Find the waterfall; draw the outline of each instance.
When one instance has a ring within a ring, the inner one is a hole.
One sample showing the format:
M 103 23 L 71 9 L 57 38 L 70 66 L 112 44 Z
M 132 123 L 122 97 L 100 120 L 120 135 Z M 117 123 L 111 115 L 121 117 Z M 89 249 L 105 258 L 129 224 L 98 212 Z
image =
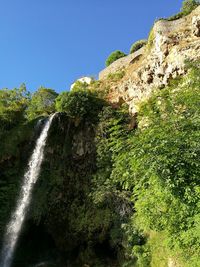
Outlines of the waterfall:
M 10 267 L 11 265 L 14 252 L 20 232 L 26 215 L 27 209 L 30 203 L 32 190 L 38 178 L 44 154 L 44 150 L 48 134 L 48 132 L 55 114 L 52 114 L 48 119 L 45 124 L 39 137 L 36 142 L 36 144 L 33 152 L 28 163 L 28 167 L 26 172 L 25 172 L 23 181 L 20 193 L 18 199 L 16 207 L 7 226 L 5 235 L 4 240 L 0 263 L 0 267 Z

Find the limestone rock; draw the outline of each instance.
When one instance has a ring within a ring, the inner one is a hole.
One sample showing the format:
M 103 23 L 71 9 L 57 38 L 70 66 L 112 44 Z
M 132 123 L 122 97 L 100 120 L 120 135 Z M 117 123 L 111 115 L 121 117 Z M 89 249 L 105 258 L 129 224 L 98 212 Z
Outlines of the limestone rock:
M 185 60 L 190 60 L 192 61 L 200 59 L 200 5 L 192 13 L 185 17 L 174 21 L 161 20 L 155 23 L 150 35 L 147 46 L 141 50 L 139 59 L 131 64 L 129 58 L 130 56 L 123 58 L 123 67 L 126 67 L 125 72 L 125 76 L 117 84 L 111 86 L 111 94 L 109 99 L 112 103 L 120 100 L 118 99 L 122 99 L 129 105 L 130 113 L 136 113 L 138 110 L 138 104 L 149 97 L 155 88 L 159 88 L 161 89 L 167 85 L 171 79 L 186 73 Z M 100 80 L 105 78 L 106 71 L 116 71 L 114 67 L 106 69 L 100 73 Z M 124 65 L 125 61 L 128 65 Z
M 195 16 L 194 18 L 193 16 L 192 23 L 192 29 L 194 36 L 199 37 L 200 37 L 200 16 Z

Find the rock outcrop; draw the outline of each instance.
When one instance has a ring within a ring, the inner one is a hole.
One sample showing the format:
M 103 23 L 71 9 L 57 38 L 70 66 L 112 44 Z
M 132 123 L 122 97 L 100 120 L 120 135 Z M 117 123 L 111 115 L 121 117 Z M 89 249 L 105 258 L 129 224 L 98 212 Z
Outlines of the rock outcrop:
M 186 73 L 185 63 L 186 59 L 191 61 L 200 59 L 200 5 L 192 13 L 185 17 L 174 21 L 161 20 L 155 23 L 155 24 L 149 35 L 148 43 L 142 51 L 143 52 L 139 59 L 135 61 L 131 61 L 127 60 L 125 75 L 118 83 L 111 86 L 109 98 L 111 102 L 116 103 L 120 102 L 122 99 L 129 105 L 130 111 L 134 115 L 138 109 L 138 105 L 141 100 L 147 99 L 155 88 L 163 88 L 169 83 L 170 79 L 175 78 Z M 111 63 L 110 69 L 100 73 L 100 80 L 105 79 L 105 73 L 113 68 Z M 130 55 L 126 58 L 129 59 Z
M 143 46 L 142 48 L 141 48 L 135 52 L 127 56 L 120 58 L 119 59 L 115 61 L 105 69 L 100 72 L 99 75 L 99 79 L 106 79 L 108 75 L 116 72 L 120 70 L 125 67 L 127 67 L 127 65 L 131 64 L 142 55 L 143 55 L 145 50 Z

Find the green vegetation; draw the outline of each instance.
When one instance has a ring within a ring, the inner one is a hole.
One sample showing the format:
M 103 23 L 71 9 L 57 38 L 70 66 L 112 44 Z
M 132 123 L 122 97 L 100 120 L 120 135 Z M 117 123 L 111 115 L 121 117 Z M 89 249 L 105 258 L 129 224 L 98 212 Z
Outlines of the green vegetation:
M 200 261 L 200 131 L 200 92 L 199 88 L 200 62 L 188 63 L 186 65 L 188 71 L 186 76 L 171 80 L 169 85 L 161 90 L 155 90 L 151 97 L 140 105 L 137 117 L 131 118 L 126 104 L 111 105 L 105 101 L 108 89 L 119 82 L 126 74 L 123 69 L 107 76 L 106 83 L 93 80 L 90 85 L 77 81 L 71 91 L 58 94 L 52 89 L 41 87 L 33 95 L 28 92 L 25 85 L 10 90 L 6 88 L 0 90 L 0 204 L 0 245 L 6 224 L 15 205 L 22 177 L 36 140 L 41 130 L 43 118 L 56 111 L 60 112 L 55 118 L 50 129 L 39 180 L 35 186 L 32 200 L 26 223 L 21 236 L 14 263 L 15 267 L 34 266 L 37 260 L 42 262 L 46 259 L 55 266 L 63 267 L 67 264 L 73 267 L 87 266 L 100 267 L 167 267 L 170 259 L 183 267 L 200 267 Z M 180 13 L 167 20 L 173 20 L 187 15 L 200 4 L 194 0 L 185 0 Z M 144 45 L 150 50 L 154 42 L 154 33 L 152 29 L 147 40 L 141 40 L 132 45 L 130 53 L 134 52 Z M 127 55 L 120 51 L 114 51 L 107 60 L 106 66 Z
M 101 169 L 101 179 L 105 176 L 102 188 L 102 192 L 106 193 L 106 188 L 123 188 L 122 192 L 127 192 L 131 193 L 131 199 L 134 204 L 135 213 L 130 222 L 131 226 L 145 233 L 149 233 L 152 231 L 159 233 L 163 233 L 163 242 L 165 242 L 171 257 L 178 257 L 179 261 L 184 262 L 184 266 L 199 266 L 200 264 L 198 256 L 200 252 L 199 235 L 199 221 L 200 215 L 199 204 L 200 199 L 199 166 L 200 152 L 199 139 L 200 135 L 199 108 L 200 99 L 199 84 L 199 78 L 200 72 L 199 63 L 192 66 L 188 75 L 184 78 L 172 82 L 170 86 L 154 94 L 147 102 L 142 104 L 140 110 L 138 119 L 139 127 L 137 131 L 124 132 L 118 125 L 113 126 L 109 126 L 103 136 L 108 138 L 102 140 L 104 147 L 100 150 L 104 165 L 104 170 Z M 134 245 L 130 256 L 138 258 L 138 266 L 149 266 L 148 260 L 151 259 L 154 245 L 152 241 L 142 246 Z M 114 128 L 116 132 L 111 135 Z
M 66 112 L 66 114 L 70 117 L 76 119 L 80 119 L 89 118 L 92 120 L 90 121 L 95 121 L 99 112 L 102 108 L 104 104 L 103 100 L 99 98 L 97 94 L 88 90 L 78 89 L 74 89 L 70 92 L 63 92 L 57 97 L 56 102 L 56 107 L 57 111 L 62 112 Z
M 1 129 L 0 133 L 4 130 L 9 129 L 14 126 L 18 124 L 21 120 L 23 120 L 24 111 L 25 111 L 30 100 L 30 94 L 28 93 L 24 84 L 23 83 L 19 89 L 16 88 L 12 90 L 6 89 L 8 88 L 0 90 L 0 117 Z
M 55 112 L 55 100 L 58 94 L 53 90 L 42 87 L 41 87 L 34 93 L 31 99 L 30 104 L 28 107 L 27 112 L 27 116 L 29 120 L 35 119 L 36 118 L 40 116 L 46 116 L 50 114 Z
M 84 90 L 88 89 L 88 83 L 79 81 L 76 81 L 73 86 L 73 89 L 72 90 L 74 91 L 77 90 L 75 91 Z
M 123 70 L 119 70 L 121 71 L 116 71 L 118 72 L 108 74 L 107 78 L 111 81 L 114 82 L 116 82 L 120 80 L 124 77 L 125 73 L 125 71 Z
M 199 6 L 200 2 L 195 0 L 184 0 L 182 4 L 181 11 L 178 13 L 167 18 L 160 18 L 156 19 L 156 22 L 160 20 L 164 20 L 171 21 L 179 19 L 190 14 L 193 10 Z
M 20 88 L 0 90 L 0 203 L 0 242 L 1 244 L 5 226 L 15 205 L 21 181 L 27 162 L 43 124 L 43 118 L 54 112 L 59 112 L 52 123 L 45 149 L 45 155 L 39 179 L 34 189 L 33 196 L 25 227 L 22 232 L 14 266 L 34 266 L 36 258 L 42 262 L 46 259 L 52 261 L 53 266 L 67 266 L 78 267 L 82 266 L 105 267 L 167 267 L 170 259 L 183 267 L 200 267 L 200 118 L 200 92 L 199 88 L 200 62 L 186 62 L 187 74 L 174 80 L 161 90 L 155 89 L 149 99 L 141 103 L 137 115 L 131 117 L 126 104 L 111 105 L 105 101 L 108 88 L 114 87 L 127 73 L 122 69 L 113 74 L 109 74 L 106 81 L 92 81 L 90 85 L 77 81 L 71 91 L 58 94 L 53 90 L 41 87 L 33 94 L 29 93 L 23 83 Z M 182 11 L 170 20 L 187 15 L 200 4 L 196 1 L 186 0 L 183 4 Z M 144 45 L 151 49 L 155 37 L 152 29 L 148 41 L 142 40 L 135 43 L 131 48 L 131 54 Z M 107 66 L 119 58 L 125 56 L 124 52 L 114 51 L 105 62 Z
M 170 18 L 167 18 L 168 21 L 172 21 L 183 17 L 186 16 L 192 12 L 195 8 L 199 6 L 199 1 L 195 0 L 184 0 L 182 4 L 181 12 L 178 13 L 174 15 L 169 17 Z
M 135 52 L 147 44 L 147 40 L 140 40 L 136 42 L 131 46 L 130 50 L 130 54 Z
M 152 28 L 149 34 L 146 46 L 146 49 L 149 51 L 152 49 L 155 37 L 154 31 L 153 28 Z
M 50 100 L 46 113 L 44 109 L 32 116 L 40 116 L 56 110 L 61 112 L 50 129 L 45 158 L 38 184 L 36 185 L 27 224 L 44 229 L 42 233 L 48 233 L 48 238 L 55 240 L 52 253 L 63 252 L 74 267 L 86 264 L 93 266 L 134 266 L 138 267 L 149 266 L 157 267 L 166 266 L 169 258 L 178 262 L 184 267 L 199 267 L 200 241 L 199 223 L 200 219 L 200 178 L 200 148 L 199 142 L 200 134 L 200 113 L 199 109 L 200 97 L 199 85 L 200 65 L 196 63 L 187 63 L 189 73 L 181 78 L 171 81 L 169 86 L 157 91 L 145 102 L 141 103 L 137 119 L 137 128 L 131 129 L 131 119 L 126 105 L 116 108 L 109 105 L 94 92 L 81 85 L 71 92 L 63 92 L 55 99 L 55 91 L 44 90 Z M 47 102 L 33 101 L 23 85 L 20 89 L 9 90 L 5 89 L 1 90 L 1 119 L 9 123 L 1 130 L 0 159 L 1 176 L 0 181 L 0 199 L 3 204 L 0 209 L 0 230 L 1 236 L 10 212 L 15 202 L 21 178 L 27 163 L 27 157 L 32 151 L 37 128 L 33 132 L 37 119 L 29 122 L 31 115 L 26 120 L 26 114 L 31 114 L 30 105 Z M 26 253 L 26 263 L 22 252 L 17 259 L 23 258 L 27 267 L 31 257 L 36 257 L 33 252 L 34 248 L 30 247 L 30 251 Z M 21 242 L 25 244 L 31 232 L 28 227 Z M 65 256 L 55 254 L 54 259 L 65 260 Z M 40 233 L 36 238 L 40 244 Z M 62 266 L 59 260 L 58 266 Z
M 199 1 L 197 0 L 184 0 L 182 5 L 182 9 L 181 9 L 184 15 L 187 15 L 192 12 L 195 8 L 199 6 Z
M 118 59 L 126 56 L 126 55 L 125 53 L 118 50 L 117 50 L 113 52 L 109 55 L 109 56 L 106 61 L 106 65 L 107 67 L 111 64 Z

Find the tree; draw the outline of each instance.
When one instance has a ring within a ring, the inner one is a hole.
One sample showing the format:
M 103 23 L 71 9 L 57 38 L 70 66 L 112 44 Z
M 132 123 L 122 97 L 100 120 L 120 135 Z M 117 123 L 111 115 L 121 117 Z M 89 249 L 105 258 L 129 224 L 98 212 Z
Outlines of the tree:
M 123 57 L 127 55 L 126 54 L 118 50 L 117 50 L 113 52 L 109 55 L 109 56 L 106 61 L 106 65 L 107 67 L 111 64 L 118 59 Z
M 42 87 L 41 87 L 33 94 L 30 104 L 27 110 L 27 116 L 29 120 L 31 120 L 39 116 L 46 116 L 54 112 L 55 112 L 55 100 L 58 95 L 54 90 Z
M 93 121 L 97 119 L 97 115 L 99 111 L 100 111 L 104 104 L 104 102 L 102 99 L 98 98 L 97 94 L 88 90 L 84 91 L 83 89 L 79 90 L 74 90 L 70 92 L 63 92 L 57 97 L 56 102 L 56 110 L 62 112 L 66 112 L 69 117 L 82 119 L 85 118 L 89 118 Z
M 2 126 L 6 128 L 14 125 L 18 123 L 24 116 L 24 112 L 27 107 L 30 100 L 30 94 L 27 90 L 25 84 L 22 84 L 19 89 L 15 88 L 10 90 L 6 88 L 0 90 L 0 121 Z

